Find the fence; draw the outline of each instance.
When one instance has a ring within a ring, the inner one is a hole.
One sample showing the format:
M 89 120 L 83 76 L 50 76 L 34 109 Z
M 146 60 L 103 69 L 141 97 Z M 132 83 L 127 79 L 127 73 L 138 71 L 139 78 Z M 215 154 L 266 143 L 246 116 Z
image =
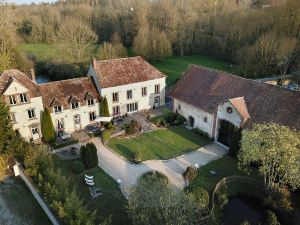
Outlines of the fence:
M 30 179 L 25 173 L 22 167 L 18 165 L 18 171 L 21 178 L 30 190 L 33 195 L 46 214 L 53 225 L 59 225 L 58 221 L 56 219 L 43 200 L 35 189 L 30 180 Z

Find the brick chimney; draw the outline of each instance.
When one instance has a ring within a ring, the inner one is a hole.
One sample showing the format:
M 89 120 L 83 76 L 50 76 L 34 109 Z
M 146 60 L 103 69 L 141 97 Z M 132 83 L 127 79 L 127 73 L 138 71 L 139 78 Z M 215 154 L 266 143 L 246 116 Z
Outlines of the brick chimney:
M 30 71 L 32 82 L 33 80 L 36 84 L 36 78 L 35 71 L 32 67 L 32 69 L 30 69 Z

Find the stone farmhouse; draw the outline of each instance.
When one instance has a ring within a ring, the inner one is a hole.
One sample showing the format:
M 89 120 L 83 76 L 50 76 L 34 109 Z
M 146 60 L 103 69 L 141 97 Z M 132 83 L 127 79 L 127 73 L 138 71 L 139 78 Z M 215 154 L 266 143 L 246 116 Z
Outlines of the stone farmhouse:
M 106 96 L 108 101 L 110 114 L 114 116 L 155 108 L 165 104 L 165 80 L 166 76 L 157 70 L 140 57 L 131 57 L 122 59 L 99 61 L 94 60 L 89 70 L 87 77 L 78 78 L 39 84 L 35 83 L 35 73 L 31 70 L 31 78 L 25 74 L 15 69 L 4 71 L 0 77 L 0 94 L 9 106 L 11 119 L 15 132 L 23 137 L 27 140 L 39 141 L 42 135 L 40 121 L 41 113 L 46 107 L 50 112 L 54 126 L 57 131 L 63 131 L 69 133 L 85 128 L 89 124 L 95 123 L 97 117 L 99 118 L 100 105 L 101 97 Z
M 181 80 L 178 82 L 170 94 L 173 102 L 173 111 L 182 114 L 187 120 L 188 126 L 198 128 L 219 143 L 229 147 L 232 140 L 235 128 L 249 128 L 255 123 L 259 123 L 272 122 L 288 126 L 295 129 L 300 130 L 300 92 L 287 89 L 253 80 L 246 79 L 223 72 L 194 65 L 192 65 L 185 73 Z

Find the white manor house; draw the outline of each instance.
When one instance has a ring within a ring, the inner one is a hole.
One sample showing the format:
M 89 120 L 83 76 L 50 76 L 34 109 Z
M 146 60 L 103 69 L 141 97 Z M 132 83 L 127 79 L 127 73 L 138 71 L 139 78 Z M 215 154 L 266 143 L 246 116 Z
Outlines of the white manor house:
M 53 123 L 56 130 L 63 130 L 68 133 L 85 128 L 89 124 L 95 123 L 96 118 L 99 117 L 100 103 L 102 97 L 106 97 L 108 102 L 109 111 L 112 117 L 127 114 L 158 107 L 165 105 L 165 98 L 166 76 L 144 60 L 142 57 L 130 57 L 126 58 L 99 61 L 93 60 L 86 77 L 50 82 L 43 84 L 37 84 L 35 80 L 35 74 L 33 70 L 31 72 L 31 78 L 21 71 L 13 69 L 4 71 L 0 77 L 0 92 L 1 96 L 9 106 L 11 120 L 16 134 L 20 135 L 27 140 L 37 141 L 41 139 L 41 130 L 40 119 L 42 111 L 46 108 L 50 111 Z

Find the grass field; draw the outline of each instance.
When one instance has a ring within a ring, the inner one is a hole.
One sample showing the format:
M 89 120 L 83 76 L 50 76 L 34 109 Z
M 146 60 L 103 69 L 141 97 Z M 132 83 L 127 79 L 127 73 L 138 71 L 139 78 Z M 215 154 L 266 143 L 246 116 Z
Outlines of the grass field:
M 141 134 L 137 137 L 129 139 L 118 139 L 114 138 L 109 141 L 109 147 L 125 157 L 129 160 L 133 161 L 133 154 L 138 151 L 141 153 L 141 157 L 142 161 L 152 159 L 169 159 L 191 151 L 196 149 L 209 143 L 209 139 L 203 137 L 189 130 L 184 127 L 172 127 L 167 129 L 161 129 L 148 133 Z
M 193 64 L 200 65 L 206 67 L 223 71 L 238 75 L 239 74 L 239 70 L 238 66 L 230 64 L 230 63 L 212 58 L 212 57 L 201 55 L 195 55 L 191 56 L 182 56 L 184 57 L 177 56 L 173 56 L 166 59 L 165 61 L 161 62 L 152 62 L 151 64 L 153 65 L 168 76 L 167 81 L 167 85 L 170 87 L 174 85 L 178 79 L 180 79 L 184 72 L 188 69 L 189 65 Z
M 23 181 L 19 178 L 10 178 L 10 183 L 0 184 L 0 224 L 27 224 L 38 225 L 42 224 L 44 225 L 48 225 L 52 224 L 40 206 L 35 199 L 32 194 Z
M 17 48 L 19 52 L 27 54 L 31 54 L 35 55 L 36 59 L 39 61 L 46 61 L 51 59 L 57 57 L 57 52 L 58 54 L 57 47 L 53 44 L 38 44 L 22 43 L 24 44 L 19 44 Z
M 209 193 L 212 193 L 216 185 L 219 181 L 225 177 L 236 175 L 245 175 L 245 173 L 238 168 L 238 160 L 229 156 L 224 156 L 224 157 L 210 163 L 199 168 L 197 172 L 197 176 L 195 180 L 191 182 L 188 188 L 192 189 L 196 187 L 202 187 L 206 189 Z M 216 171 L 216 175 L 211 175 L 209 172 L 212 170 Z
M 81 197 L 88 206 L 91 211 L 97 210 L 96 217 L 97 215 L 97 224 L 111 217 L 111 224 L 116 225 L 129 225 L 130 223 L 125 208 L 126 200 L 118 187 L 117 183 L 113 179 L 97 166 L 97 167 L 90 170 L 85 171 L 82 175 L 74 175 L 71 170 L 72 163 L 79 159 L 71 160 L 61 160 L 57 157 L 55 157 L 55 166 L 61 169 L 64 174 L 70 178 L 70 182 L 72 182 L 75 186 L 79 192 Z M 84 182 L 84 174 L 86 174 L 94 176 L 94 180 L 95 186 L 101 188 L 103 195 L 95 199 L 91 199 L 88 187 Z

